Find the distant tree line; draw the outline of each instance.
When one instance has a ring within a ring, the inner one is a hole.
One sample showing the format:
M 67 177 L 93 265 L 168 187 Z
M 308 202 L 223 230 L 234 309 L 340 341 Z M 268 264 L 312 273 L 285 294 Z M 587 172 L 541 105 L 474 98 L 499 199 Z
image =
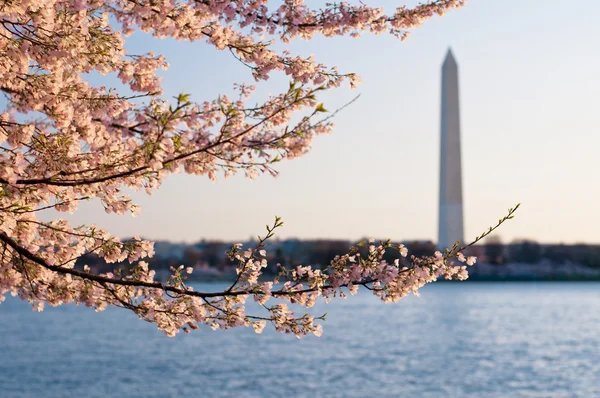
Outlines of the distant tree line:
M 573 245 L 557 244 L 541 244 L 531 240 L 521 240 L 504 245 L 498 237 L 492 236 L 482 245 L 473 247 L 469 252 L 479 257 L 479 261 L 500 266 L 509 263 L 519 263 L 536 264 L 543 260 L 559 265 L 571 263 L 600 269 L 600 245 L 577 244 Z M 329 264 L 336 254 L 345 252 L 348 248 L 357 243 L 343 240 L 287 240 L 274 243 L 268 254 L 269 268 L 265 271 L 272 274 L 278 271 L 275 265 L 279 263 L 289 268 L 299 265 L 309 265 L 322 268 Z M 222 272 L 232 271 L 235 266 L 224 254 L 231 247 L 231 243 L 216 241 L 204 241 L 184 247 L 181 255 L 173 255 L 157 252 L 155 256 L 147 260 L 150 268 L 159 270 L 186 264 L 196 267 L 213 268 Z M 78 267 L 82 268 L 85 263 L 99 272 L 110 272 L 114 270 L 127 268 L 126 263 L 107 264 L 97 256 L 88 254 L 78 260 Z M 430 241 L 414 241 L 405 243 L 409 251 L 409 258 L 403 258 L 403 266 L 408 264 L 412 255 L 418 257 L 430 255 L 436 250 L 436 244 Z M 397 251 L 390 249 L 383 258 L 389 262 L 399 257 Z M 366 255 L 369 248 L 365 245 L 359 249 L 362 255 Z
M 510 263 L 520 263 L 535 264 L 544 260 L 559 265 L 567 263 L 579 264 L 591 268 L 600 268 L 600 245 L 578 244 L 567 245 L 565 244 L 543 244 L 530 240 L 520 240 L 507 244 L 503 244 L 497 236 L 492 236 L 483 244 L 484 261 L 492 264 L 499 265 Z

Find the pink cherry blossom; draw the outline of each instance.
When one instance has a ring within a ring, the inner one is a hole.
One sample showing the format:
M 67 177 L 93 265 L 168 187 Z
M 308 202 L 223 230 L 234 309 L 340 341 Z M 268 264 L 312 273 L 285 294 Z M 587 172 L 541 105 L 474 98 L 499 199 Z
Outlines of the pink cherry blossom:
M 388 13 L 363 3 L 326 3 L 314 10 L 302 0 L 165 0 L 143 1 L 105 0 L 4 1 L 0 29 L 0 88 L 8 102 L 0 112 L 0 303 L 8 292 L 30 302 L 40 312 L 45 305 L 82 304 L 101 312 L 110 305 L 129 309 L 170 336 L 197 329 L 201 324 L 214 329 L 251 326 L 259 334 L 269 322 L 278 331 L 295 335 L 322 334 L 321 317 L 294 314 L 286 302 L 310 308 L 316 300 L 343 297 L 345 287 L 353 294 L 362 286 L 387 302 L 396 301 L 438 278 L 465 279 L 467 272 L 448 263 L 456 253 L 448 252 L 429 258 L 411 258 L 410 266 L 400 268 L 400 261 L 389 264 L 382 258 L 392 243 L 372 244 L 366 257 L 354 249 L 337 257 L 323 270 L 308 265 L 287 269 L 278 264 L 283 284 L 258 281 L 267 265 L 266 243 L 282 224 L 278 218 L 255 247 L 244 248 L 238 242 L 227 254 L 237 265 L 237 279 L 223 292 L 199 292 L 184 284 L 193 269 L 182 265 L 172 269 L 168 281 L 159 282 L 145 260 L 154 254 L 153 244 L 138 237 L 125 241 L 94 225 L 72 225 L 61 217 L 50 221 L 38 215 L 48 210 L 76 213 L 80 202 L 96 199 L 107 213 L 136 215 L 140 208 L 126 193 L 129 189 L 153 192 L 169 174 L 182 172 L 214 179 L 242 172 L 251 179 L 265 173 L 277 176 L 276 163 L 307 154 L 316 136 L 331 133 L 333 125 L 318 97 L 324 92 L 345 85 L 356 87 L 361 77 L 319 62 L 315 56 L 305 57 L 288 52 L 286 43 L 322 35 L 326 37 L 387 32 L 402 39 L 428 19 L 464 4 L 463 0 L 431 0 L 412 8 L 402 6 Z M 184 92 L 172 100 L 163 96 L 163 83 L 157 72 L 170 66 L 163 55 L 151 53 L 139 54 L 128 51 L 128 36 L 135 31 L 147 32 L 157 39 L 169 37 L 228 52 L 249 70 L 257 84 L 281 72 L 291 81 L 288 87 L 257 104 L 253 85 L 233 83 L 234 95 L 194 101 Z M 86 254 L 94 254 L 108 263 L 130 263 L 129 270 L 98 274 L 89 266 L 75 267 L 76 261 Z M 90 75 L 115 75 L 120 83 L 113 87 L 92 84 Z M 250 296 L 263 306 L 263 314 L 246 314 L 246 302 Z M 408 250 L 401 245 L 397 248 L 403 258 Z M 466 264 L 475 264 L 475 257 L 469 257 Z

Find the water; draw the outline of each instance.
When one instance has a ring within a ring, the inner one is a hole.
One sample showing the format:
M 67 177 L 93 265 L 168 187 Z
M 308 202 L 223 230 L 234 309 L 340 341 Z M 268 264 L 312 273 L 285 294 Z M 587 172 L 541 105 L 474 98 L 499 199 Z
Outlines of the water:
M 213 331 L 205 327 L 191 334 L 169 338 L 127 311 L 116 309 L 99 314 L 83 307 L 65 306 L 34 314 L 28 304 L 10 298 L 0 306 L 0 397 L 370 397 L 600 397 L 600 283 L 440 283 L 423 288 L 421 297 L 410 297 L 396 304 L 383 304 L 366 292 L 346 300 L 317 305 L 315 313 L 329 312 L 322 337 L 309 336 L 301 340 L 266 329 L 264 335 L 256 335 L 250 330 Z M 195 289 L 216 290 L 219 284 L 205 284 Z

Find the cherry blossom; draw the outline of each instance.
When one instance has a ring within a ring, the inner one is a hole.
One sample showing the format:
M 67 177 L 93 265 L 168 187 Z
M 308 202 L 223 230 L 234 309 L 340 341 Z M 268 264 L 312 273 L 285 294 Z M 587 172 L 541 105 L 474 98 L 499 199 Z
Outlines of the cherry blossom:
M 356 86 L 361 78 L 318 62 L 314 56 L 302 57 L 285 50 L 277 51 L 272 44 L 309 39 L 317 35 L 334 36 L 388 33 L 403 39 L 426 20 L 463 5 L 463 0 L 435 0 L 410 8 L 401 5 L 390 14 L 366 4 L 330 3 L 313 10 L 302 0 L 20 0 L 0 4 L 0 89 L 6 97 L 6 106 L 0 112 L 0 303 L 8 292 L 30 302 L 35 310 L 41 311 L 45 305 L 82 304 L 99 312 L 110 306 L 126 307 L 170 336 L 205 325 L 218 330 L 246 325 L 259 333 L 270 323 L 278 331 L 298 336 L 322 333 L 319 316 L 297 315 L 286 303 L 310 307 L 320 298 L 327 300 L 355 293 L 362 286 L 385 301 L 396 301 L 438 278 L 466 279 L 466 269 L 451 264 L 459 249 L 455 247 L 430 258 L 411 258 L 409 267 L 401 267 L 399 261 L 389 264 L 382 259 L 387 250 L 395 249 L 406 258 L 407 248 L 386 242 L 371 243 L 366 258 L 355 248 L 335 258 L 324 270 L 305 265 L 289 270 L 280 266 L 280 277 L 267 283 L 258 281 L 267 265 L 266 243 L 282 223 L 278 218 L 254 249 L 235 244 L 227 254 L 237 262 L 237 279 L 222 292 L 197 292 L 184 282 L 193 269 L 183 265 L 172 269 L 168 282 L 159 282 L 144 260 L 154 254 L 153 243 L 136 237 L 125 241 L 94 225 L 74 226 L 64 220 L 41 221 L 38 214 L 51 210 L 74 213 L 81 202 L 96 199 L 107 213 L 136 215 L 140 207 L 124 192 L 129 189 L 153 192 L 170 173 L 184 172 L 214 179 L 240 172 L 252 179 L 263 173 L 275 175 L 277 162 L 307 154 L 316 135 L 331 133 L 333 125 L 318 97 L 323 92 L 343 85 Z M 170 67 L 164 56 L 155 53 L 137 54 L 127 52 L 127 38 L 134 31 L 148 32 L 156 38 L 172 37 L 229 52 L 250 74 L 256 85 L 277 73 L 288 75 L 290 86 L 259 104 L 253 99 L 254 85 L 234 83 L 234 93 L 196 103 L 184 92 L 172 100 L 163 97 L 162 82 L 156 71 Z M 108 263 L 129 262 L 130 270 L 96 274 L 89 267 L 75 268 L 76 260 L 91 252 Z M 92 73 L 117 76 L 122 86 L 110 87 L 92 84 L 88 79 Z M 264 311 L 259 315 L 246 314 L 246 302 L 251 295 Z M 476 259 L 460 255 L 458 259 L 472 266 Z

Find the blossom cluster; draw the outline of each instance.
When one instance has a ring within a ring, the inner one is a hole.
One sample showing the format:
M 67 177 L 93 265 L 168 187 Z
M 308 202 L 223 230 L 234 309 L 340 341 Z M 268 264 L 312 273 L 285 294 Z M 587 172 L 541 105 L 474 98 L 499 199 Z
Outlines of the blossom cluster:
M 337 257 L 326 271 L 304 267 L 284 272 L 286 280 L 282 287 L 257 281 L 267 261 L 265 252 L 235 248 L 229 254 L 239 262 L 237 282 L 227 291 L 216 293 L 195 292 L 184 284 L 186 268 L 174 269 L 168 283 L 157 282 L 143 259 L 153 255 L 152 243 L 136 238 L 126 242 L 93 225 L 73 226 L 65 220 L 42 221 L 38 214 L 50 210 L 74 213 L 82 201 L 97 200 L 107 213 L 136 215 L 140 207 L 125 193 L 125 189 L 152 191 L 171 173 L 183 172 L 214 178 L 242 171 L 251 179 L 262 173 L 278 174 L 274 167 L 279 160 L 296 158 L 308 152 L 315 136 L 331 132 L 332 124 L 318 98 L 321 92 L 347 84 L 353 87 L 361 81 L 358 76 L 318 62 L 314 56 L 302 57 L 272 45 L 321 35 L 336 36 L 386 32 L 404 38 L 427 19 L 463 5 L 463 0 L 434 0 L 411 8 L 399 7 L 390 14 L 366 4 L 328 3 L 319 9 L 312 9 L 302 0 L 20 0 L 0 4 L 0 89 L 7 99 L 0 116 L 0 301 L 9 292 L 31 302 L 38 311 L 46 304 L 80 303 L 101 310 L 110 305 L 128 308 L 170 335 L 203 323 L 218 329 L 251 324 L 260 333 L 268 320 L 280 331 L 298 334 L 321 333 L 312 316 L 296 317 L 283 301 L 309 306 L 319 297 L 329 298 L 355 292 L 358 286 L 366 286 L 387 301 L 394 301 L 437 277 L 465 278 L 466 272 L 449 266 L 447 255 L 426 260 L 416 258 L 408 269 L 380 261 L 381 245 L 363 259 L 356 253 Z M 235 84 L 235 95 L 195 102 L 185 93 L 169 101 L 162 96 L 162 82 L 156 71 L 170 67 L 164 56 L 155 53 L 137 54 L 127 52 L 127 37 L 137 29 L 157 37 L 200 42 L 217 50 L 227 50 L 247 68 L 257 83 L 281 72 L 289 77 L 290 87 L 258 104 L 252 101 L 253 84 Z M 80 270 L 74 263 L 86 253 L 94 253 L 108 262 L 130 261 L 132 267 L 124 273 L 95 274 L 87 266 Z M 261 318 L 245 314 L 245 302 L 250 295 L 270 314 Z M 118 76 L 121 87 L 93 85 L 88 79 L 93 74 Z M 272 298 L 278 298 L 278 304 L 267 305 Z

